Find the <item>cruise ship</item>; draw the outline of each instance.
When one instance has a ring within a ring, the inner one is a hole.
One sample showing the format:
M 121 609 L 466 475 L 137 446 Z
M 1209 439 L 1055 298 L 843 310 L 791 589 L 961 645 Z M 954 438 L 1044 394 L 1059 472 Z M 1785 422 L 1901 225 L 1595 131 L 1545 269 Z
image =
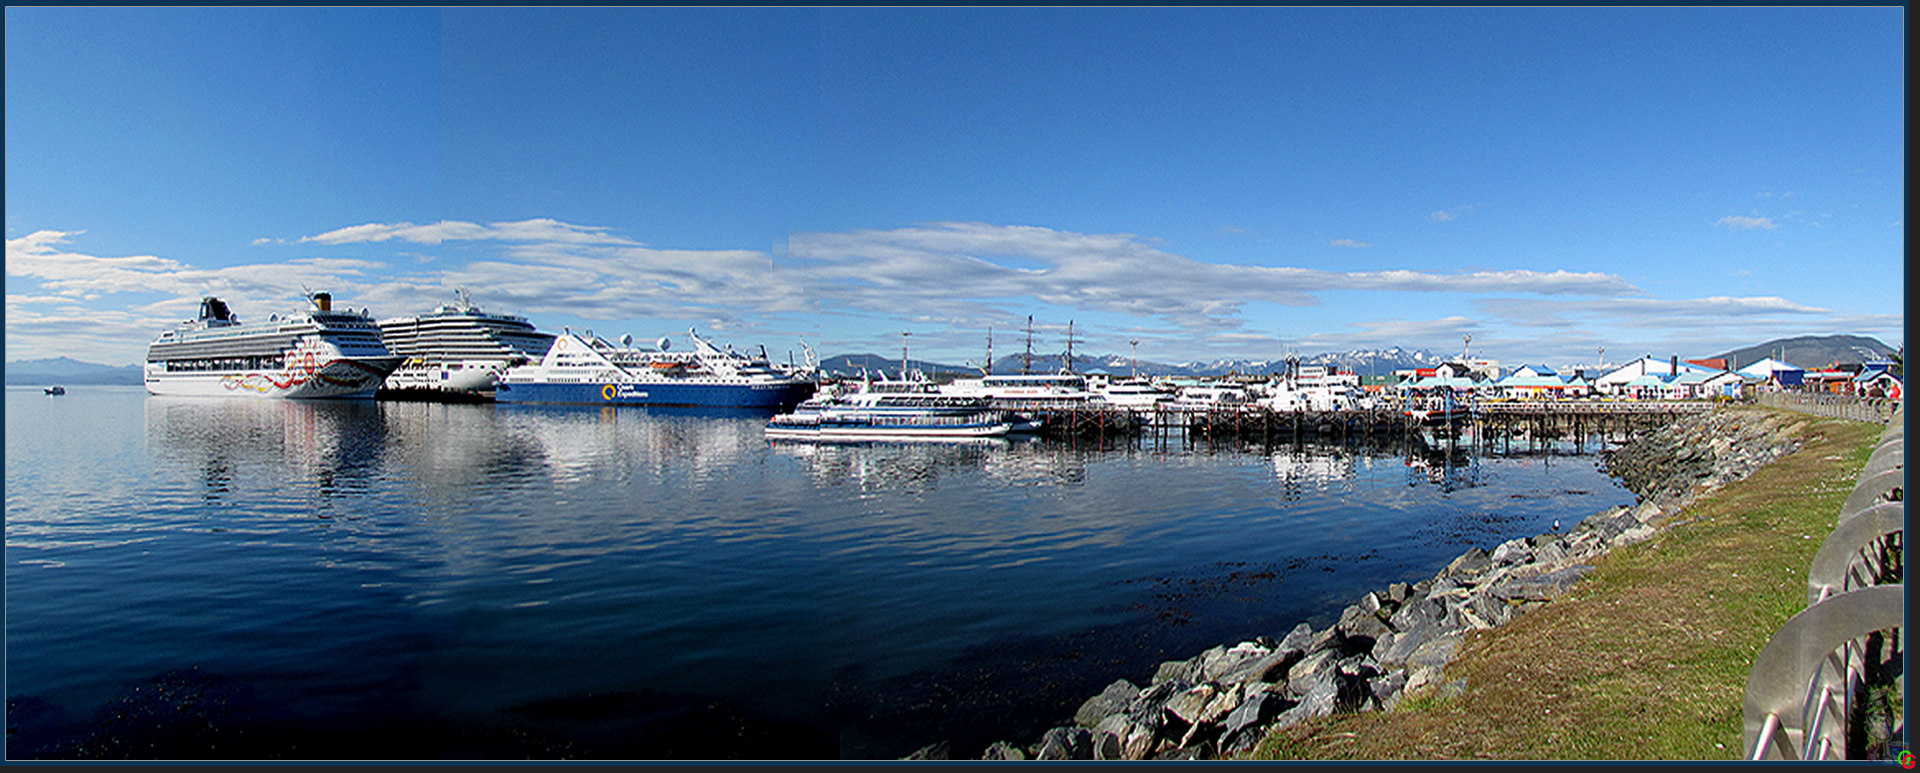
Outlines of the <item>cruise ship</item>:
M 364 312 L 333 310 L 329 292 L 310 293 L 307 312 L 285 317 L 271 316 L 264 322 L 243 323 L 220 298 L 203 297 L 199 316 L 159 335 L 149 346 L 144 371 L 145 388 L 152 395 L 265 397 L 270 398 L 371 398 L 402 359 L 389 353 L 372 318 Z
M 455 302 L 417 316 L 389 318 L 377 322 L 383 342 L 392 353 L 403 358 L 401 365 L 387 378 L 381 396 L 460 396 L 483 397 L 493 392 L 497 378 L 508 369 L 540 360 L 551 347 L 556 335 L 540 332 L 523 316 L 486 312 L 473 305 L 465 291 L 456 291 Z
M 495 402 L 701 407 L 789 410 L 813 394 L 816 385 L 811 379 L 773 367 L 764 355 L 754 357 L 719 348 L 689 330 L 693 351 L 671 352 L 671 341 L 662 337 L 656 350 L 634 346 L 627 336 L 617 345 L 588 333 L 562 332 L 538 362 L 512 368 L 495 381 Z

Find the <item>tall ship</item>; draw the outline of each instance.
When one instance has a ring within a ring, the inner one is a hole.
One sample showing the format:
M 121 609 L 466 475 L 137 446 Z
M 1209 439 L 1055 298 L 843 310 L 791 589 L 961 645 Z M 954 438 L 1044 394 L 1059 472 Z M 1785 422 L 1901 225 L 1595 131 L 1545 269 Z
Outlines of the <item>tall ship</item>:
M 717 347 L 689 329 L 692 351 L 672 351 L 670 339 L 660 338 L 656 348 L 636 347 L 628 336 L 616 344 L 588 333 L 561 332 L 539 361 L 511 369 L 496 380 L 494 399 L 499 402 L 740 408 L 781 411 L 791 409 L 814 393 L 815 381 L 801 374 L 773 366 L 763 353 L 753 356 Z
M 400 366 L 386 379 L 381 395 L 400 397 L 482 397 L 493 394 L 498 377 L 511 368 L 537 361 L 547 353 L 557 336 L 536 330 L 525 316 L 486 312 L 474 305 L 464 290 L 456 292 L 454 302 L 420 315 L 379 320 L 378 325 L 383 342 L 392 353 L 403 358 Z
M 303 313 L 282 317 L 273 315 L 263 322 L 243 323 L 220 298 L 209 296 L 202 298 L 199 316 L 159 335 L 149 346 L 144 369 L 145 389 L 154 395 L 263 397 L 267 398 L 371 398 L 402 360 L 386 349 L 373 318 L 363 311 L 333 310 L 329 292 L 309 293 L 310 308 Z

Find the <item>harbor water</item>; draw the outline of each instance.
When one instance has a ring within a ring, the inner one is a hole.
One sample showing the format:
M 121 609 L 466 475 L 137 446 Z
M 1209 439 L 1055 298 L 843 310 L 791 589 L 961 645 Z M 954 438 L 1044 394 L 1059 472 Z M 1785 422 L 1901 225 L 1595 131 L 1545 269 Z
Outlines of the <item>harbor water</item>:
M 1364 592 L 1430 577 L 1464 550 L 1540 533 L 1634 498 L 1601 470 L 1596 442 L 1349 446 L 1188 442 L 1179 437 L 843 445 L 767 440 L 764 414 L 531 405 L 149 397 L 138 387 L 73 387 L 55 397 L 34 386 L 6 389 L 6 666 L 9 756 L 132 753 L 111 736 L 129 706 L 167 693 L 221 696 L 248 742 L 204 751 L 150 748 L 148 756 L 341 758 L 890 759 L 943 739 L 964 755 L 995 739 L 1026 745 L 1115 678 L 1145 683 L 1158 663 L 1261 635 L 1282 637 L 1301 621 L 1324 627 Z

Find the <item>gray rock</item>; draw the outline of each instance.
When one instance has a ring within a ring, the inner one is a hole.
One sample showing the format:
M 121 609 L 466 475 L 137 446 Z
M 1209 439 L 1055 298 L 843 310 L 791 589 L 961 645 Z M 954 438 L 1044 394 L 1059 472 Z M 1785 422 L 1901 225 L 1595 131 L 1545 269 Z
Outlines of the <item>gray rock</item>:
M 1043 736 L 1033 756 L 1037 760 L 1094 760 L 1092 734 L 1087 728 L 1077 727 L 1058 727 L 1048 730 Z
M 1530 576 L 1510 578 L 1487 592 L 1495 598 L 1511 601 L 1545 601 L 1563 593 L 1575 583 L 1595 569 L 1590 564 L 1578 564 L 1553 571 Z
M 1158 668 L 1150 684 L 1157 684 L 1169 681 L 1179 681 L 1192 682 L 1199 678 L 1201 666 L 1199 656 L 1188 660 L 1163 662 Z
M 1086 700 L 1075 713 L 1075 723 L 1083 727 L 1094 727 L 1108 716 L 1124 711 L 1142 692 L 1128 680 L 1120 679 L 1110 684 L 1100 694 Z
M 917 750 L 903 759 L 908 760 L 951 760 L 951 749 L 950 742 L 943 740 Z
M 1405 632 L 1424 625 L 1437 624 L 1445 618 L 1445 606 L 1440 602 L 1427 598 L 1423 598 L 1410 601 L 1398 608 L 1390 619 L 1389 624 L 1397 631 Z
M 1220 688 L 1210 683 L 1202 683 L 1189 688 L 1186 692 L 1170 697 L 1164 705 L 1164 710 L 1188 725 L 1194 725 L 1216 718 L 1208 716 L 1207 709 L 1214 702 L 1214 698 L 1221 692 Z
M 1381 634 L 1391 631 L 1387 624 L 1376 615 L 1355 604 L 1345 609 L 1335 628 L 1348 640 L 1365 640 L 1348 643 L 1349 649 L 1370 649 Z
M 1378 662 L 1388 665 L 1398 665 L 1405 664 L 1419 648 L 1444 633 L 1437 621 L 1427 621 L 1396 634 L 1386 647 L 1376 647 L 1373 654 Z
M 1525 563 L 1532 559 L 1533 553 L 1526 538 L 1517 538 L 1501 544 L 1489 555 L 1490 562 L 1495 565 L 1504 566 Z
M 1311 651 L 1316 635 L 1310 624 L 1304 622 L 1297 625 L 1287 636 L 1283 638 L 1278 649 L 1292 649 L 1304 652 Z
M 1239 670 L 1247 664 L 1267 657 L 1273 654 L 1272 648 L 1253 642 L 1243 642 L 1231 648 L 1217 647 L 1209 650 L 1201 658 L 1200 680 L 1216 681 L 1226 674 Z
M 1440 574 L 1440 578 L 1469 577 L 1479 574 L 1492 566 L 1489 555 L 1486 551 L 1478 547 L 1473 547 L 1451 562 Z
M 1000 760 L 1023 761 L 1027 759 L 1026 753 L 1004 741 L 996 741 L 983 752 L 981 760 Z
M 1224 685 L 1232 685 L 1250 683 L 1270 683 L 1285 679 L 1290 667 L 1304 656 L 1304 652 L 1296 647 L 1271 650 L 1266 655 L 1243 662 L 1233 670 L 1221 675 L 1216 681 Z
M 1133 722 L 1124 714 L 1116 714 L 1105 719 L 1093 731 L 1093 751 L 1092 758 L 1096 760 L 1125 760 L 1125 745 L 1133 730 Z
M 1392 602 L 1397 605 L 1405 603 L 1411 596 L 1412 592 L 1410 587 L 1407 583 L 1401 582 L 1396 582 L 1389 585 L 1387 597 Z

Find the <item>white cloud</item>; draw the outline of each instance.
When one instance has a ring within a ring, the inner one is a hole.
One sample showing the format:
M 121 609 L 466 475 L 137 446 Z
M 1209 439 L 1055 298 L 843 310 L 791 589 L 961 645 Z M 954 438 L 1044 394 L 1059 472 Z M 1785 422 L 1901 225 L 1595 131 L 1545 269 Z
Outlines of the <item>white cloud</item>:
M 1330 246 L 1362 248 L 1371 247 L 1371 244 L 1343 238 L 1330 241 Z
M 314 236 L 304 237 L 298 241 L 331 244 L 382 242 L 396 239 L 413 243 L 438 245 L 445 241 L 496 240 L 514 242 L 541 242 L 571 244 L 606 244 L 631 245 L 637 243 L 607 235 L 609 229 L 570 225 L 549 219 L 533 219 L 524 221 L 497 223 L 485 225 L 455 221 L 443 221 L 422 226 L 407 222 L 392 224 L 371 223 L 343 228 Z
M 1726 226 L 1735 231 L 1755 229 L 1775 230 L 1779 227 L 1768 218 L 1760 217 L 1726 216 L 1711 224 L 1717 226 Z
M 1478 205 L 1461 205 L 1448 210 L 1436 211 L 1428 216 L 1430 221 L 1438 223 L 1449 222 L 1457 219 L 1461 216 L 1475 210 Z

